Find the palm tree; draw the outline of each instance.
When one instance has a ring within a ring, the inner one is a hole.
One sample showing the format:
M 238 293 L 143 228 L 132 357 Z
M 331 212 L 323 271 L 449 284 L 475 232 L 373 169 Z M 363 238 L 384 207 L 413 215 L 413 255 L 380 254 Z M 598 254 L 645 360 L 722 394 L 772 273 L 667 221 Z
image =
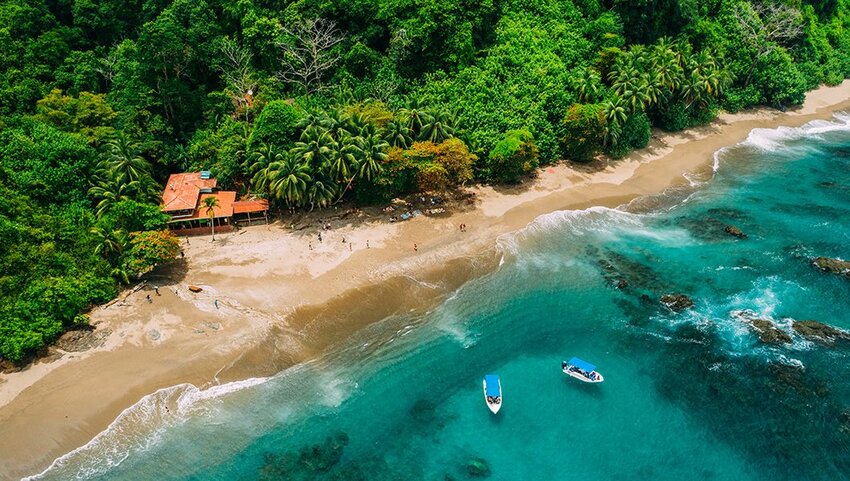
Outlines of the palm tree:
M 422 125 L 419 136 L 420 140 L 429 140 L 434 143 L 440 143 L 454 136 L 453 117 L 451 114 L 445 111 L 441 111 L 427 118 L 425 123 Z
M 404 149 L 409 148 L 412 142 L 409 128 L 405 119 L 399 120 L 393 119 L 386 125 L 384 137 L 387 142 L 392 146 Z
M 267 184 L 269 195 L 274 198 L 284 200 L 288 207 L 302 203 L 306 194 L 308 185 L 311 181 L 310 170 L 308 165 L 293 155 L 289 155 L 281 161 L 273 163 L 257 175 L 264 177 L 263 183 Z
M 334 151 L 327 164 L 327 168 L 332 178 L 336 181 L 346 181 L 352 176 L 351 172 L 356 170 L 361 153 L 359 147 L 359 143 L 363 140 L 359 137 L 354 137 L 346 132 L 337 143 L 338 149 Z
M 378 135 L 375 134 L 368 137 L 363 138 L 360 144 L 360 149 L 362 156 L 357 175 L 370 181 L 379 175 L 383 169 L 381 163 L 386 160 L 388 156 L 387 151 L 389 144 Z
M 328 131 L 318 126 L 310 126 L 302 132 L 300 141 L 296 143 L 292 151 L 294 154 L 303 159 L 316 171 L 323 167 L 333 156 L 338 147 L 336 142 Z
M 414 102 L 410 108 L 401 109 L 400 113 L 408 122 L 408 127 L 411 133 L 411 135 L 418 138 L 423 127 L 426 124 L 430 121 L 431 115 L 428 111 L 419 107 L 417 102 Z
M 592 70 L 588 70 L 582 78 L 578 86 L 579 100 L 586 103 L 592 102 L 598 97 L 600 92 L 601 80 L 598 73 Z
M 129 284 L 129 276 L 125 266 L 120 265 L 113 268 L 110 273 L 110 276 L 114 278 L 118 282 L 124 284 Z
M 603 107 L 605 112 L 606 124 L 605 140 L 608 145 L 616 145 L 621 131 L 621 127 L 628 118 L 628 114 L 623 104 L 622 100 L 618 97 L 614 97 L 614 99 L 604 102 Z
M 388 157 L 387 150 L 390 146 L 378 133 L 374 133 L 365 137 L 357 137 L 353 139 L 356 144 L 353 148 L 352 153 L 356 158 L 351 174 L 347 181 L 346 187 L 341 191 L 338 198 L 335 203 L 340 202 L 345 194 L 350 189 L 355 178 L 366 179 L 370 181 L 382 172 L 383 168 L 381 164 Z
M 684 79 L 683 71 L 679 56 L 674 49 L 672 41 L 669 38 L 665 37 L 659 40 L 652 50 L 652 54 L 650 62 L 654 75 L 654 79 L 657 85 L 669 91 L 675 91 Z
M 93 197 L 98 202 L 96 206 L 96 216 L 101 217 L 115 204 L 124 200 L 133 199 L 139 192 L 141 187 L 138 181 L 122 182 L 114 178 L 96 180 L 96 182 L 89 190 L 89 195 Z
M 110 230 L 96 225 L 89 230 L 96 238 L 98 242 L 94 250 L 95 255 L 101 255 L 108 259 L 121 254 L 126 246 L 127 240 L 127 233 L 122 229 L 118 229 Z
M 129 141 L 125 135 L 121 134 L 107 144 L 108 150 L 108 156 L 103 168 L 113 176 L 122 181 L 130 182 L 139 180 L 145 176 L 149 176 L 151 172 L 151 164 L 141 156 L 139 152 L 138 145 Z
M 315 206 L 324 207 L 329 206 L 335 196 L 336 185 L 334 183 L 320 177 L 315 177 L 312 181 L 308 188 L 307 197 L 311 205 L 311 211 Z
M 253 176 L 273 163 L 283 159 L 283 155 L 275 149 L 273 145 L 265 143 L 262 143 L 258 149 L 254 151 L 246 164 L 246 170 L 248 174 Z
M 220 207 L 220 203 L 218 198 L 214 196 L 210 196 L 202 199 L 202 206 L 206 208 L 205 212 L 209 218 L 210 222 L 211 228 L 212 241 L 214 241 L 214 216 L 216 207 Z

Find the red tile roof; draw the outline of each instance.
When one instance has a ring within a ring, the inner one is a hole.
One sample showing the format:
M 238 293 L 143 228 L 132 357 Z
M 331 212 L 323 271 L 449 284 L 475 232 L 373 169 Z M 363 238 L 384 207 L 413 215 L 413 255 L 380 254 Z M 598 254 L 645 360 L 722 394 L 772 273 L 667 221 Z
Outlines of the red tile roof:
M 256 200 L 237 201 L 233 203 L 233 213 L 235 214 L 261 212 L 269 210 L 269 204 L 268 200 L 262 199 L 254 199 Z
M 219 199 L 219 206 L 214 208 L 214 217 L 232 217 L 233 213 L 233 204 L 236 198 L 236 191 L 221 191 L 210 194 L 201 194 L 195 214 L 193 216 L 197 215 L 201 217 L 207 218 L 209 217 L 203 204 L 204 199 L 212 197 Z
M 188 173 L 171 174 L 162 195 L 162 211 L 166 212 L 183 210 L 194 209 L 199 205 L 199 196 L 201 189 L 211 189 L 215 188 L 217 184 L 216 179 L 212 178 L 208 179 L 202 179 L 200 171 Z
M 221 191 L 216 193 L 206 194 L 201 194 L 197 203 L 197 207 L 191 216 L 174 219 L 172 222 L 176 222 L 187 221 L 197 219 L 210 219 L 203 202 L 204 198 L 214 197 L 219 199 L 219 206 L 213 209 L 214 218 L 232 217 L 234 210 L 233 206 L 236 196 L 236 191 Z

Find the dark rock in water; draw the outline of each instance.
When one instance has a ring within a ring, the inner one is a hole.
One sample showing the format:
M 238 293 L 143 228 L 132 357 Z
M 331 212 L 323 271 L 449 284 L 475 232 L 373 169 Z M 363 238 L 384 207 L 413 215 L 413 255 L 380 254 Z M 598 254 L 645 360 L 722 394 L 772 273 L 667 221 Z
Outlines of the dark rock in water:
M 792 339 L 790 335 L 775 326 L 775 324 L 769 320 L 765 319 L 749 319 L 748 322 L 761 341 L 768 344 L 774 344 L 791 343 Z
M 466 464 L 466 469 L 468 474 L 472 477 L 486 477 L 490 476 L 491 472 L 490 468 L 488 464 L 484 459 L 476 457 L 469 460 Z
M 740 239 L 746 239 L 747 237 L 748 236 L 737 227 L 733 225 L 727 225 L 724 229 L 725 232 Z
M 265 462 L 260 470 L 258 479 L 262 481 L 285 479 L 289 480 L 316 479 L 320 473 L 325 473 L 335 467 L 342 458 L 343 452 L 349 441 L 348 435 L 342 431 L 332 436 L 328 436 L 323 443 L 301 448 L 297 453 L 289 452 L 278 455 L 270 453 L 265 454 Z
M 817 257 L 811 262 L 814 266 L 823 271 L 838 275 L 842 275 L 846 277 L 850 278 L 850 261 L 846 261 L 838 259 L 823 257 Z
M 111 332 L 109 329 L 96 329 L 88 327 L 87 328 L 67 331 L 56 341 L 56 347 L 67 352 L 80 352 L 102 346 Z
M 743 211 L 735 209 L 727 208 L 711 208 L 706 211 L 706 215 L 707 214 L 713 217 L 717 217 L 731 219 L 743 219 L 748 217 Z
M 802 366 L 791 365 L 782 363 L 771 363 L 770 370 L 774 377 L 775 382 L 772 388 L 781 393 L 785 393 L 789 388 L 803 395 L 815 395 L 819 397 L 825 396 L 830 393 L 825 384 L 814 379 L 810 376 L 807 376 Z
M 669 294 L 661 297 L 660 302 L 668 308 L 676 312 L 682 311 L 691 307 L 693 307 L 694 303 L 689 297 L 683 294 Z
M 665 285 L 664 280 L 653 270 L 650 267 L 627 256 L 614 251 L 606 250 L 601 258 L 597 261 L 602 271 L 603 277 L 608 284 L 619 289 L 623 289 L 627 287 L 633 287 L 639 290 L 654 290 Z
M 850 434 L 850 408 L 847 408 L 841 412 L 840 417 L 840 424 L 839 431 L 846 434 Z
M 840 330 L 826 324 L 812 320 L 798 321 L 794 320 L 792 324 L 793 329 L 801 335 L 820 344 L 830 346 L 834 344 L 836 340 L 845 340 L 850 341 L 850 333 Z

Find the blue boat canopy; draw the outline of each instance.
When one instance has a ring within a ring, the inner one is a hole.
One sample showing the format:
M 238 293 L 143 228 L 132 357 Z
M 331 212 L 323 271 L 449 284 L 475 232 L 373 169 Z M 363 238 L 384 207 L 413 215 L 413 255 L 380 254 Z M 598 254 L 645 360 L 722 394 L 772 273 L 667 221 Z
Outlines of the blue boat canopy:
M 596 368 L 597 367 L 587 362 L 575 357 L 574 357 L 568 361 L 569 364 L 579 368 L 589 373 L 590 372 L 595 371 Z
M 486 388 L 486 395 L 492 397 L 496 397 L 500 396 L 499 380 L 499 376 L 495 374 L 489 374 L 485 376 Z

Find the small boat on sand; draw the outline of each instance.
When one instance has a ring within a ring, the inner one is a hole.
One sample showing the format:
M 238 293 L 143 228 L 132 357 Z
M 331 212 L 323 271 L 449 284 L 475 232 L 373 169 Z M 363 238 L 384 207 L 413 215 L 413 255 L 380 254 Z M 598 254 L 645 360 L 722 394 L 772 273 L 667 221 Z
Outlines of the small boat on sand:
M 603 376 L 596 371 L 596 366 L 577 358 L 573 357 L 571 360 L 562 362 L 562 369 L 565 374 L 588 383 L 599 383 L 604 381 Z
M 485 402 L 492 413 L 495 414 L 500 410 L 502 401 L 502 396 L 500 380 L 499 376 L 495 374 L 489 374 L 484 377 L 483 384 Z

